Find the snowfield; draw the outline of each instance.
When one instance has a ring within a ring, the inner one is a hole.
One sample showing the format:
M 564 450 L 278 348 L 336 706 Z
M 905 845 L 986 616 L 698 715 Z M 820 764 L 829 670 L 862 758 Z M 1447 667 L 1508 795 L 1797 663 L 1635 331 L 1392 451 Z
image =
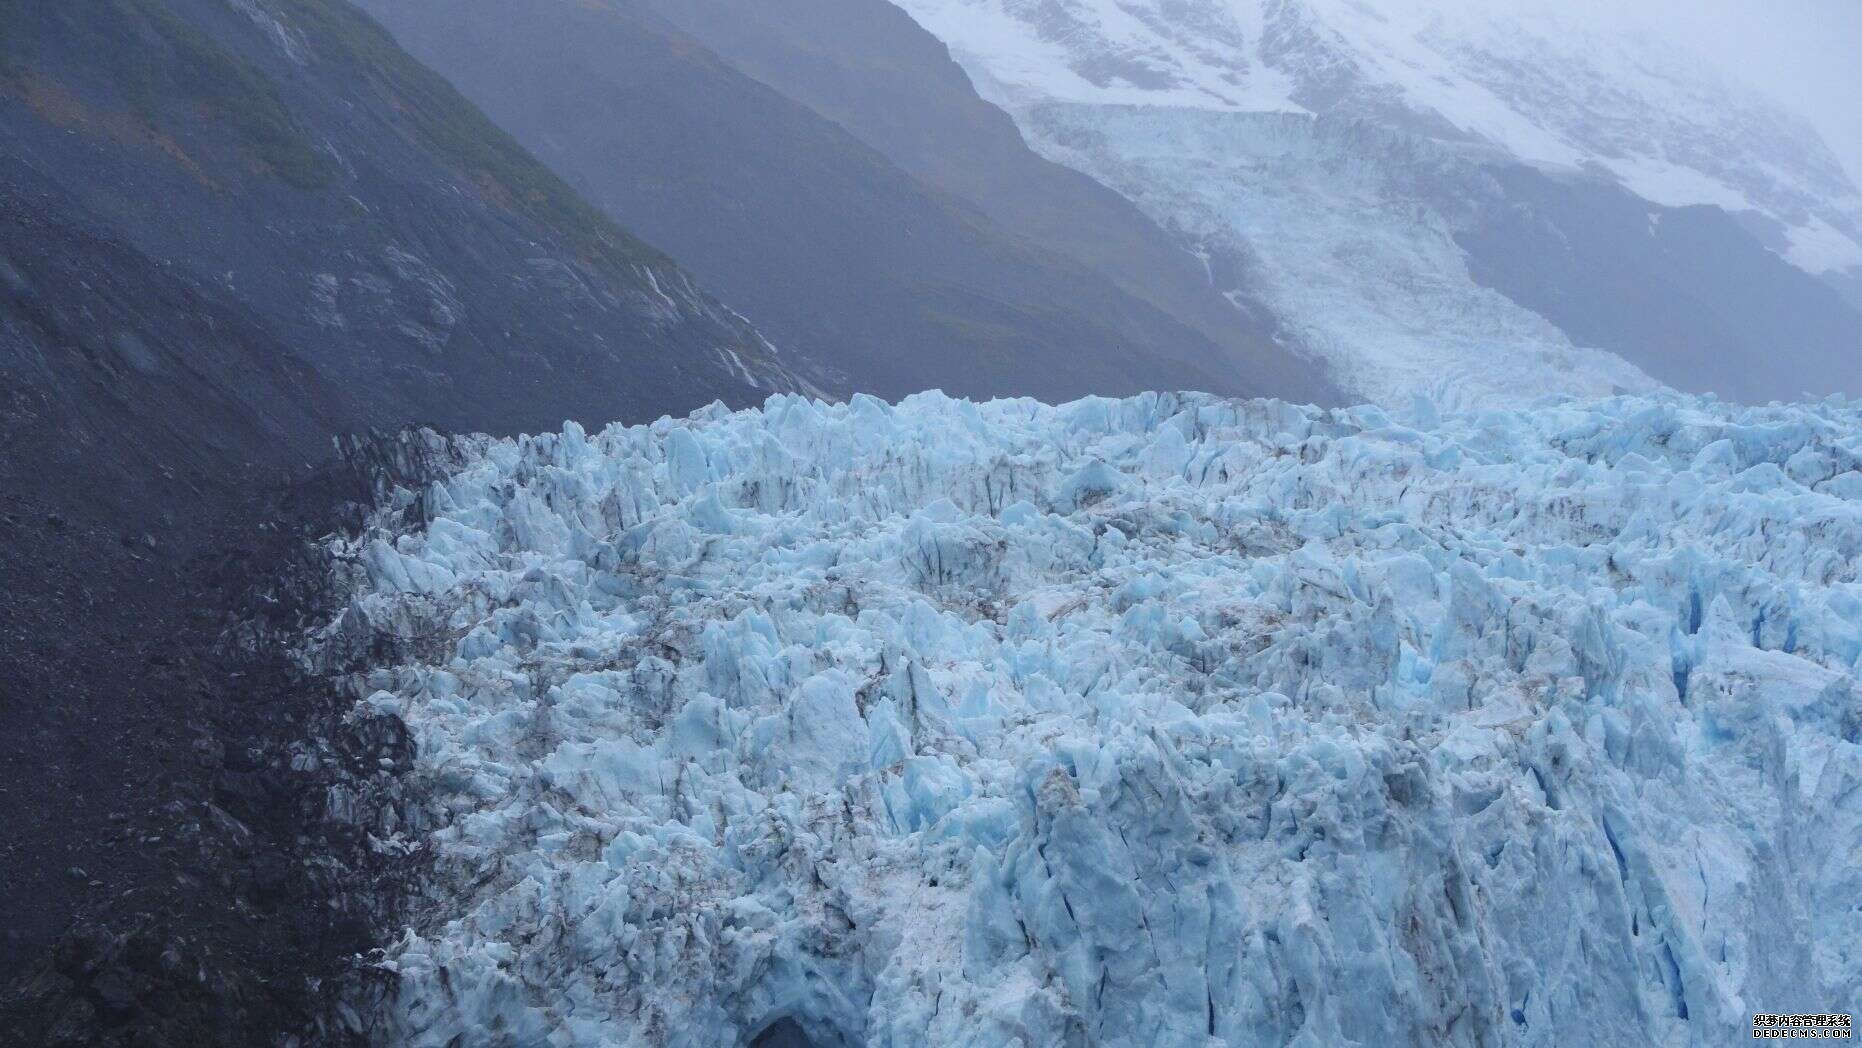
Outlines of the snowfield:
M 1862 647 L 1862 401 L 1747 408 L 1665 394 L 1455 415 L 1420 399 L 1406 411 L 1331 411 L 1190 395 L 976 405 L 927 393 L 892 407 L 867 397 L 835 407 L 792 397 L 638 427 L 456 442 L 464 465 L 340 548 L 354 602 L 313 643 L 394 653 L 356 681 L 367 708 L 401 716 L 416 736 L 425 825 L 384 846 L 420 846 L 434 861 L 424 913 L 381 962 L 400 974 L 393 1033 L 409 1045 L 737 1046 L 786 1018 L 819 1045 L 1695 1045 L 1747 1040 L 1752 1012 L 1850 1012 L 1862 999 L 1862 719 L 1854 684 Z

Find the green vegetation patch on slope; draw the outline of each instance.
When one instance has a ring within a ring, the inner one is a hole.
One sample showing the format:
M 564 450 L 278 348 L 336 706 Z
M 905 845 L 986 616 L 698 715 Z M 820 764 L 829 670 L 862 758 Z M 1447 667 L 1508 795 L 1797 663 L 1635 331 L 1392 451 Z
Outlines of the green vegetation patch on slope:
M 600 259 L 623 264 L 671 265 L 666 256 L 621 229 L 546 168 L 439 75 L 409 56 L 378 23 L 344 0 L 269 0 L 268 5 L 305 36 L 318 60 L 339 64 L 348 74 L 374 86 L 408 124 L 420 143 L 449 165 L 474 179 L 479 188 L 519 213 L 545 225 L 581 251 Z
M 246 152 L 276 177 L 293 186 L 309 189 L 327 185 L 335 175 L 333 165 L 301 129 L 270 78 L 170 12 L 157 0 L 0 0 L 0 81 L 19 82 L 32 75 L 58 80 L 55 52 L 100 65 L 137 117 L 154 129 L 162 126 L 168 106 L 197 111 L 229 128 Z
M 0 84 L 64 83 L 71 67 L 86 68 L 122 98 L 137 119 L 153 130 L 170 132 L 179 112 L 196 113 L 230 129 L 241 148 L 264 169 L 294 188 L 319 189 L 333 183 L 338 169 L 296 119 L 276 81 L 169 8 L 164 0 L 0 0 Z M 416 143 L 471 182 L 496 203 L 537 222 L 590 259 L 617 264 L 671 265 L 669 258 L 625 232 L 541 164 L 437 74 L 406 54 L 378 24 L 345 0 L 255 0 L 302 36 L 315 62 L 330 64 L 351 81 L 376 89 Z

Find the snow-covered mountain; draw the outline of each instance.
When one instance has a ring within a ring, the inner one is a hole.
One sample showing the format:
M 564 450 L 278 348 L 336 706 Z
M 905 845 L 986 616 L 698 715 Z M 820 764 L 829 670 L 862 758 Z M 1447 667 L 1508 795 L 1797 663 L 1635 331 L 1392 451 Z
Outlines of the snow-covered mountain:
M 1337 113 L 1400 121 L 1438 137 L 1490 146 L 1520 160 L 1569 168 L 1603 168 L 1650 201 L 1669 206 L 1712 204 L 1761 214 L 1779 223 L 1794 261 L 1813 272 L 1862 265 L 1862 196 L 1812 127 L 1654 35 L 1601 30 L 1565 3 L 1519 0 L 1483 5 L 1405 0 L 1088 0 L 1040 4 L 1001 0 L 905 0 L 904 6 L 949 42 L 1001 101 L 1018 104 L 1041 101 L 1181 107 L 1227 111 Z
M 1862 544 L 1862 416 L 1853 404 L 1745 408 L 1671 394 L 1455 414 L 1423 401 L 1398 414 L 1183 396 L 975 404 L 928 393 L 896 405 L 773 398 L 760 410 L 450 445 L 448 476 L 390 502 L 369 534 L 335 543 L 350 604 L 311 644 L 312 653 L 375 653 L 351 680 L 365 712 L 406 722 L 421 805 L 377 844 L 428 857 L 422 906 L 380 962 L 399 977 L 382 1022 L 391 1043 L 593 1046 L 890 1045 L 1693 1045 L 1741 1040 L 1755 1012 L 1832 1012 L 1862 996 L 1862 715 L 1855 696 Z
M 948 45 L 984 94 L 1012 114 L 1034 147 L 1117 188 L 1201 250 L 1243 262 L 1305 349 L 1333 362 L 1338 379 L 1367 396 L 1390 396 L 1449 375 L 1473 393 L 1636 387 L 1634 373 L 1573 347 L 1576 324 L 1507 287 L 1500 295 L 1457 239 L 1518 201 L 1470 182 L 1495 165 L 1525 164 L 1558 178 L 1570 193 L 1597 193 L 1601 184 L 1619 185 L 1645 202 L 1650 235 L 1670 209 L 1706 205 L 1722 209 L 1798 271 L 1835 282 L 1862 267 L 1862 195 L 1814 129 L 1675 44 L 1541 0 L 1476 5 L 1397 0 L 895 0 Z M 1855 388 L 1860 325 L 1800 341 L 1829 340 L 1816 366 L 1795 365 L 1793 379 L 1812 389 Z M 1590 332 L 1574 341 L 1623 353 L 1662 381 L 1675 382 L 1658 353 Z M 1484 374 L 1499 354 L 1509 358 L 1496 374 Z M 1760 354 L 1744 344 L 1715 351 Z

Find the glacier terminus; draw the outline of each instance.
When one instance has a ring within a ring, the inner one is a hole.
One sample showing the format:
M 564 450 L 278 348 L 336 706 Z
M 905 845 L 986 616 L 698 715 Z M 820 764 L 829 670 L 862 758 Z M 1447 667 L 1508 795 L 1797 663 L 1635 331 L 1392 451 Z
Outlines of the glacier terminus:
M 411 924 L 374 962 L 397 977 L 386 1026 L 407 1045 L 732 1046 L 781 1027 L 817 1045 L 1718 1045 L 1748 1039 L 1753 1012 L 1840 1012 L 1862 1001 L 1862 720 L 1854 684 L 1862 647 L 1862 404 L 1840 400 L 1750 408 L 1668 392 L 1460 413 L 1431 403 L 1332 410 L 1195 395 L 973 403 L 928 392 L 891 405 L 863 396 L 836 405 L 780 394 L 756 409 L 511 439 L 431 437 L 453 463 L 436 483 L 398 491 L 364 534 L 334 541 L 347 603 L 305 646 L 312 662 L 360 651 L 387 653 L 351 675 L 359 717 L 397 717 L 412 733 L 425 801 L 377 845 L 425 854 L 429 871 Z

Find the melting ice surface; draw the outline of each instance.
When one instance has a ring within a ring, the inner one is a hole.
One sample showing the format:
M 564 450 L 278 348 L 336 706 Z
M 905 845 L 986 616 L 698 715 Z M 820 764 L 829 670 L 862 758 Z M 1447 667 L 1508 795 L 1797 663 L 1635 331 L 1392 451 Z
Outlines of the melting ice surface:
M 1312 409 L 1193 396 L 973 404 L 933 395 L 832 406 L 779 396 L 758 410 L 463 445 L 463 468 L 421 494 L 423 527 L 386 528 L 346 545 L 356 598 L 326 638 L 399 639 L 400 663 L 369 670 L 367 704 L 406 719 L 430 795 L 431 905 L 386 957 L 401 979 L 392 1022 L 411 1045 L 740 1046 L 770 1029 L 820 1045 L 1718 1045 L 1748 1038 L 1752 1012 L 1842 1012 L 1862 1003 L 1862 721 L 1853 684 L 1862 646 L 1862 402 L 1747 409 L 1676 396 L 1557 402 L 1479 414 Z

